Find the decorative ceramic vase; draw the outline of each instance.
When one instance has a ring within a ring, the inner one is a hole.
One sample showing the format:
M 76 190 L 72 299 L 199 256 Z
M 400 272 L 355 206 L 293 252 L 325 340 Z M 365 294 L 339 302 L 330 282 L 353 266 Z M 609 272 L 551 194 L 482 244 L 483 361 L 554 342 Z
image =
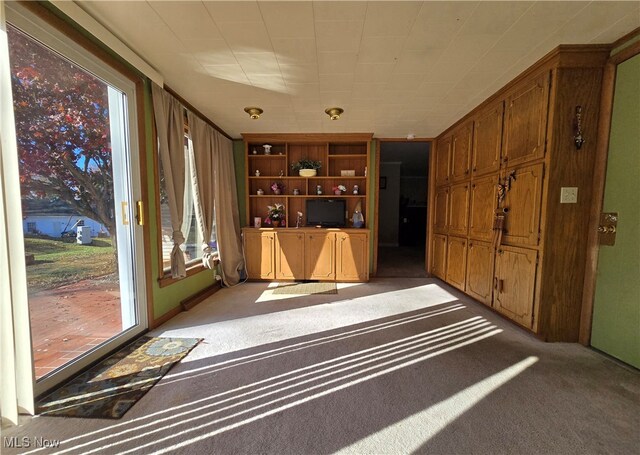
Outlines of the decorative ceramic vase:
M 299 175 L 303 177 L 312 177 L 317 175 L 317 170 L 315 169 L 300 169 L 299 171 Z
M 261 195 L 260 196 L 264 195 L 264 191 L 262 189 L 258 189 L 257 191 L 257 195 Z
M 337 195 L 342 195 L 342 191 L 340 190 L 334 190 L 334 194 Z
M 281 194 L 281 190 L 280 189 L 277 189 L 273 190 L 273 191 L 275 195 L 279 195 Z
M 299 195 L 300 193 L 299 189 L 295 188 L 294 190 L 293 188 L 293 195 Z
M 280 223 L 280 221 L 278 220 L 272 220 L 272 226 L 276 228 L 279 227 Z

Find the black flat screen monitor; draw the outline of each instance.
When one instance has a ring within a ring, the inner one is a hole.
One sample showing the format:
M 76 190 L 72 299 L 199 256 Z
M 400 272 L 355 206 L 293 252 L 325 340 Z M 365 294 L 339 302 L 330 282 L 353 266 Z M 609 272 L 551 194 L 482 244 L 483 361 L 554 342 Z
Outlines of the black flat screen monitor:
M 306 202 L 306 224 L 309 226 L 336 227 L 344 227 L 346 224 L 346 201 L 343 199 L 308 199 Z

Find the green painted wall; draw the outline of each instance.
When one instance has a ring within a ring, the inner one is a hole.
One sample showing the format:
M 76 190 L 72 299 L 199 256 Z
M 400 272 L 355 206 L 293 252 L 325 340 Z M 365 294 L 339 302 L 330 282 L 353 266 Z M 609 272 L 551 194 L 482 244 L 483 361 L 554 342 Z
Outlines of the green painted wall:
M 618 65 L 615 91 L 603 212 L 619 212 L 616 244 L 612 246 L 602 246 L 599 250 L 599 255 L 592 332 L 592 346 L 640 369 L 640 246 L 640 205 L 637 198 L 640 193 L 640 55 Z
M 245 148 L 243 140 L 234 140 L 233 144 L 234 160 L 236 176 L 236 182 L 238 202 L 240 226 L 243 227 L 247 225 L 246 214 L 246 199 L 245 176 Z

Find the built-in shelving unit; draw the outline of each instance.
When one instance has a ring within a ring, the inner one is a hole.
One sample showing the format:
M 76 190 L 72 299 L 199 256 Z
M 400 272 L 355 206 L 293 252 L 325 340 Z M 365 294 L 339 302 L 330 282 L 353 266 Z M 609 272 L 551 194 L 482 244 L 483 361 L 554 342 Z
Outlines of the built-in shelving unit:
M 283 204 L 286 210 L 285 227 L 295 226 L 298 212 L 305 213 L 306 200 L 313 198 L 345 199 L 349 220 L 359 204 L 367 226 L 368 188 L 367 166 L 369 161 L 371 134 L 243 134 L 245 144 L 247 205 L 247 224 L 253 227 L 255 218 L 259 217 L 263 223 L 267 215 L 268 206 L 277 203 Z M 291 165 L 302 159 L 320 161 L 322 166 L 314 177 L 303 177 L 291 169 Z M 271 187 L 275 182 L 285 187 L 280 194 L 275 194 Z M 333 188 L 343 184 L 347 190 L 340 194 L 335 194 Z M 271 145 L 268 155 L 264 147 L 265 144 Z M 346 171 L 352 171 L 354 175 L 341 175 Z

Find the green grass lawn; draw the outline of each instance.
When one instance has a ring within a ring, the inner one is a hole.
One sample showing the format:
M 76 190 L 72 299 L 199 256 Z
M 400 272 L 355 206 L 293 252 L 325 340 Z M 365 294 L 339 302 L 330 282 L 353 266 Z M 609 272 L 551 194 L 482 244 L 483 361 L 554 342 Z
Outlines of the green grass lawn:
M 29 293 L 55 288 L 90 278 L 95 278 L 113 274 L 117 271 L 116 261 L 111 239 L 101 238 L 93 239 L 92 245 L 79 245 L 75 241 L 67 243 L 57 239 L 25 238 L 25 253 L 35 255 L 35 264 L 27 266 L 27 278 Z

